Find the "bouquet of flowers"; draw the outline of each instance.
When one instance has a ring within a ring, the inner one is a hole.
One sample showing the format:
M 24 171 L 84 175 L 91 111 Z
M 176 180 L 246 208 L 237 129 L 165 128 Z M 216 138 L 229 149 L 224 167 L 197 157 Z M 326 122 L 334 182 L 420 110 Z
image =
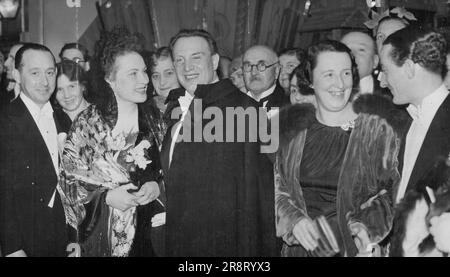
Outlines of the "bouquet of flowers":
M 92 117 L 85 121 L 75 128 L 71 134 L 70 139 L 66 141 L 63 153 L 63 168 L 59 190 L 65 209 L 67 222 L 76 229 L 85 217 L 85 210 L 83 205 L 89 202 L 95 193 L 117 188 L 119 186 L 133 182 L 133 174 L 138 170 L 145 170 L 147 166 L 151 161 L 148 157 L 148 150 L 152 144 L 147 140 L 141 140 L 139 144 L 134 146 L 139 133 L 119 134 L 114 136 L 110 128 L 105 124 L 100 124 Z

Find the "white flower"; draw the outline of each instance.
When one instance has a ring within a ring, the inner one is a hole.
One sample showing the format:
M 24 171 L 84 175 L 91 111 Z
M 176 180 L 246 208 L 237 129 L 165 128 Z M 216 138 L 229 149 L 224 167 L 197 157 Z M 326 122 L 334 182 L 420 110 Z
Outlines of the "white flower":
M 147 166 L 147 165 L 152 162 L 148 160 L 145 158 L 145 151 L 143 151 L 147 149 L 152 145 L 146 140 L 142 140 L 137 146 L 127 151 L 126 162 L 130 163 L 132 162 L 140 168 L 144 170 L 145 170 Z
M 126 144 L 126 140 L 124 136 L 121 133 L 113 138 L 111 135 L 107 136 L 105 140 L 109 148 L 114 151 L 118 151 L 123 150 Z

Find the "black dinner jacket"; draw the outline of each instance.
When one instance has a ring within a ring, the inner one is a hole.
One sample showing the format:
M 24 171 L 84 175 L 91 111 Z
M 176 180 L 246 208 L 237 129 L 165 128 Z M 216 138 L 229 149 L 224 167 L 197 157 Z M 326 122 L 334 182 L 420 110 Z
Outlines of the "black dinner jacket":
M 275 107 L 281 108 L 282 107 L 289 104 L 290 103 L 290 99 L 289 98 L 285 93 L 283 88 L 277 83 L 275 87 L 275 90 L 269 95 L 261 99 L 260 98 L 259 104 L 262 106 L 265 101 L 268 101 L 266 105 L 267 110 L 269 110 Z
M 56 191 L 53 208 L 47 207 L 50 201 L 57 184 L 57 176 L 48 150 L 39 130 L 30 113 L 21 99 L 17 98 L 4 109 L 0 115 L 0 233 L 0 242 L 3 255 L 11 254 L 21 249 L 25 251 L 28 256 L 64 256 L 67 243 L 67 232 L 64 213 L 59 195 Z M 55 121 L 58 132 L 62 129 L 55 119 Z
M 431 170 L 438 158 L 438 157 L 443 156 L 448 157 L 450 150 L 450 94 L 440 106 L 435 115 L 430 125 L 417 158 L 407 186 L 407 191 L 416 187 L 417 182 L 421 179 Z M 405 139 L 402 143 L 402 148 L 400 152 L 400 170 L 403 166 L 404 152 Z

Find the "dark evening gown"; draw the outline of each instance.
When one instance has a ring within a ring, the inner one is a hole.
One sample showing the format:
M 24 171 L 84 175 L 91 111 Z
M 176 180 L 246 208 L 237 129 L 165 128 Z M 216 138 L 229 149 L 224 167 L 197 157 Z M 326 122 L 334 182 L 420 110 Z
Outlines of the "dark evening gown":
M 350 131 L 346 131 L 339 127 L 330 127 L 322 124 L 317 121 L 312 124 L 307 133 L 300 169 L 300 181 L 306 205 L 307 212 L 310 218 L 314 219 L 320 215 L 324 215 L 333 231 L 340 247 L 342 250 L 342 242 L 337 221 L 337 206 L 336 208 L 337 186 L 340 172 L 343 162 L 350 135 Z M 301 256 L 310 256 L 301 246 L 297 250 Z

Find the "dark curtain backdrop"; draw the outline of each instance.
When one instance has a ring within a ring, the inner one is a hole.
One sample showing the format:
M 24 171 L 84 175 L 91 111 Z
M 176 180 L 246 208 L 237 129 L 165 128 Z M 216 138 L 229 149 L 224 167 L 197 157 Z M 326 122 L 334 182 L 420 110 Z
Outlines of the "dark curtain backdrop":
M 210 32 L 215 38 L 218 44 L 221 55 L 233 57 L 243 53 L 250 45 L 259 44 L 266 44 L 278 51 L 295 43 L 298 25 L 301 18 L 306 0 L 110 0 L 110 7 L 105 0 L 100 9 L 105 28 L 109 30 L 118 25 L 125 25 L 130 31 L 142 33 L 145 38 L 145 44 L 147 49 L 168 45 L 171 37 L 183 28 L 203 28 Z M 98 39 L 102 26 L 98 17 L 81 37 L 80 43 L 85 44 L 89 49 L 93 49 L 94 43 Z
M 304 48 L 313 42 L 326 38 L 337 39 L 345 32 L 352 29 L 359 29 L 366 30 L 363 23 L 368 20 L 368 8 L 365 0 L 311 0 L 310 17 L 304 15 L 305 0 L 113 0 L 107 1 L 103 0 L 100 10 L 107 31 L 118 25 L 125 25 L 131 32 L 140 32 L 145 38 L 146 49 L 151 50 L 157 47 L 168 45 L 171 37 L 183 28 L 201 28 L 210 32 L 215 38 L 218 44 L 221 55 L 234 57 L 244 52 L 250 45 L 265 44 L 279 51 L 287 47 L 299 46 Z M 438 9 L 436 3 L 443 0 L 390 0 L 391 6 L 403 6 L 413 10 L 419 8 L 423 10 L 434 11 Z M 92 50 L 102 27 L 98 17 L 82 36 L 80 42 Z

